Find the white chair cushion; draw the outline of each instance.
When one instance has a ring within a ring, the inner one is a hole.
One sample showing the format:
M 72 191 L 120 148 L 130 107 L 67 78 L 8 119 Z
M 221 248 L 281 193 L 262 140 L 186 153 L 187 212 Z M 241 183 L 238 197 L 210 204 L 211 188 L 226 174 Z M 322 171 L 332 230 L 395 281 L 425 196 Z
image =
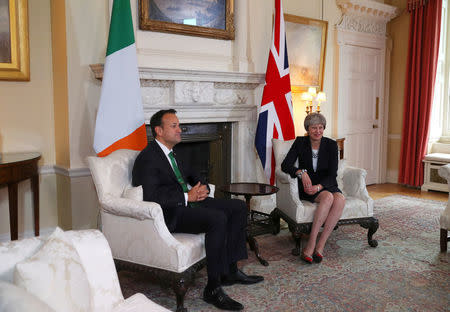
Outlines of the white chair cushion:
M 285 158 L 295 140 L 295 139 L 285 141 L 277 139 L 272 139 L 276 168 L 282 169 L 281 168 L 281 164 Z
M 57 228 L 37 253 L 28 259 L 16 264 L 14 275 L 14 280 L 15 284 L 31 293 L 47 304 L 56 311 L 74 312 L 85 311 L 90 311 L 91 306 L 90 301 L 90 293 L 89 284 L 79 256 L 70 239 L 66 237 L 64 233 L 61 229 Z
M 104 157 L 88 157 L 89 166 L 91 170 L 92 177 L 94 181 L 100 201 L 102 201 L 105 194 L 110 194 L 116 197 L 121 197 L 126 187 L 131 186 L 132 170 L 135 159 L 140 151 L 121 149 L 114 152 Z
M 143 201 L 143 190 L 142 185 L 138 185 L 140 186 L 134 187 L 131 186 L 126 188 L 123 193 L 122 197 L 128 199 L 132 199 L 138 201 Z
M 155 312 L 170 312 L 170 311 L 147 298 L 144 294 L 138 293 L 128 298 L 113 309 L 112 312 L 150 312 L 148 311 Z
M 113 215 L 102 211 L 101 214 L 102 222 L 109 225 L 103 228 L 103 233 L 108 239 L 114 258 L 137 263 L 175 272 L 182 272 L 205 257 L 204 240 L 204 234 L 169 233 L 162 217 L 153 220 L 149 219 L 141 221 L 133 218 L 122 217 Z M 149 230 L 156 227 L 159 231 Z
M 0 280 L 6 281 L 12 283 L 14 279 L 14 270 L 16 263 L 24 260 L 30 257 L 36 253 L 43 244 L 45 240 L 40 237 L 34 237 L 28 239 L 11 241 L 0 244 Z
M 425 156 L 424 160 L 429 161 L 434 161 L 439 162 L 450 163 L 450 154 L 444 153 L 432 153 L 425 155 Z
M 28 311 L 37 312 L 55 312 L 49 306 L 28 292 L 24 289 L 16 286 L 10 283 L 0 282 L 0 311 L 5 312 L 24 312 Z

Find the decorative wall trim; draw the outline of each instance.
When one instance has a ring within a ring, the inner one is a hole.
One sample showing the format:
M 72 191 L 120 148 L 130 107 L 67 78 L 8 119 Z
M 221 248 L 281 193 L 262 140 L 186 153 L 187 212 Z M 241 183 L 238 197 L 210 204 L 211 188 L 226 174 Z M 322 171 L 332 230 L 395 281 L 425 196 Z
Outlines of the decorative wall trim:
M 342 30 L 346 30 L 358 32 L 370 33 L 385 36 L 386 32 L 386 23 L 401 13 L 401 10 L 394 6 L 389 5 L 373 1 L 363 0 L 336 0 L 336 3 L 343 13 L 342 21 L 337 25 L 337 29 Z
M 201 81 L 224 82 L 249 83 L 254 83 L 259 84 L 264 83 L 265 75 L 264 73 L 249 73 L 233 72 L 211 71 L 189 70 L 160 68 L 140 67 L 139 69 L 140 79 L 157 80 L 168 80 L 191 81 Z M 95 78 L 101 80 L 103 76 L 103 64 L 91 64 L 90 67 L 94 74 Z
M 55 165 L 44 165 L 46 166 L 41 166 L 39 169 L 39 174 L 42 175 L 56 174 L 72 178 L 90 176 L 91 174 L 89 168 L 85 167 L 86 168 L 80 168 L 70 169 L 63 167 Z

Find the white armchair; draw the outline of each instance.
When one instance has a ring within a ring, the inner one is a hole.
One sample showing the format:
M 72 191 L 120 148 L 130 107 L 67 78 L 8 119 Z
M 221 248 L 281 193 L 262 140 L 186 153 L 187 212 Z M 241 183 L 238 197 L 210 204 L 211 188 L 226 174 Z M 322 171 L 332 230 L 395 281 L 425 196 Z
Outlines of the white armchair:
M 88 157 L 88 161 L 99 200 L 102 225 L 101 229 L 109 243 L 118 269 L 125 268 L 153 273 L 160 283 L 172 287 L 175 292 L 177 300 L 177 311 L 187 311 L 184 307 L 184 297 L 189 285 L 193 281 L 195 272 L 199 270 L 205 263 L 204 234 L 187 234 L 181 233 L 173 234 L 169 232 L 164 221 L 162 210 L 158 203 L 143 201 L 143 192 L 141 186 L 135 187 L 131 186 L 132 170 L 135 159 L 139 152 L 130 150 L 118 150 L 105 157 Z M 210 196 L 214 195 L 214 186 L 210 185 Z
M 34 237 L 0 244 L 0 311 L 4 312 L 79 311 L 106 312 L 141 312 L 148 311 L 169 312 L 165 308 L 153 302 L 144 295 L 139 293 L 125 299 L 122 294 L 110 249 L 104 236 L 97 230 L 70 231 L 64 232 L 58 228 L 55 232 L 48 237 Z
M 450 229 L 450 164 L 440 167 L 438 171 L 439 175 L 443 178 L 447 180 L 449 193 L 449 197 L 447 205 L 445 209 L 442 213 L 440 217 L 440 242 L 441 252 L 447 252 L 447 245 L 450 238 L 448 236 L 448 232 Z
M 279 223 L 276 219 L 277 215 L 287 222 L 290 230 L 297 246 L 292 250 L 292 255 L 299 255 L 301 250 L 301 239 L 302 235 L 310 232 L 316 205 L 308 201 L 300 200 L 298 192 L 298 179 L 294 179 L 281 170 L 281 164 L 286 156 L 294 140 L 285 141 L 272 139 L 276 165 L 276 184 L 280 191 L 276 194 L 277 206 L 272 217 Z M 367 172 L 363 169 L 345 166 L 344 161 L 340 161 L 339 166 L 337 179 L 339 188 L 341 189 L 346 199 L 346 203 L 340 220 L 337 225 L 358 224 L 368 230 L 368 242 L 370 246 L 376 247 L 379 243 L 371 237 L 377 230 L 379 225 L 377 219 L 373 217 L 373 201 L 369 196 L 366 188 L 365 179 Z

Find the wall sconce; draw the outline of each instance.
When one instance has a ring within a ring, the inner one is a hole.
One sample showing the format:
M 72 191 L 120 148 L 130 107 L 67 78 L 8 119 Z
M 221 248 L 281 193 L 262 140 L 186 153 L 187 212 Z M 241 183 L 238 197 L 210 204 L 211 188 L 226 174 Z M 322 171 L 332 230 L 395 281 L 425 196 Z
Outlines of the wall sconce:
M 306 102 L 306 113 L 307 115 L 312 112 L 312 106 L 313 96 L 308 92 L 303 92 L 301 95 L 301 100 L 305 102 Z
M 323 92 L 319 92 L 316 98 L 317 104 L 317 110 L 316 110 L 319 114 L 320 112 L 320 106 L 322 102 L 326 102 L 326 94 Z
M 301 95 L 301 100 L 306 102 L 306 114 L 314 113 L 313 112 L 313 102 L 317 102 L 316 112 L 320 113 L 320 104 L 326 101 L 326 96 L 324 92 L 321 92 L 317 93 L 315 87 L 309 87 L 307 92 L 303 92 Z

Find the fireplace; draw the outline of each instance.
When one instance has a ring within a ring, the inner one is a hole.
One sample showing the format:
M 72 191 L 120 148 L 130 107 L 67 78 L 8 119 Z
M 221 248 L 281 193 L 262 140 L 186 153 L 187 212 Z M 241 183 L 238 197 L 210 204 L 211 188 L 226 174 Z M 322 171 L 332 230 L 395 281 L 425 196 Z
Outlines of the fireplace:
M 174 147 L 175 153 L 179 155 L 191 165 L 193 169 L 197 172 L 207 181 L 218 186 L 224 185 L 231 182 L 231 123 L 223 122 L 225 123 L 203 123 L 181 124 L 180 127 L 182 130 L 182 141 Z M 153 140 L 150 126 L 147 124 L 147 136 L 149 141 Z M 223 198 L 224 194 L 217 190 L 215 197 L 219 198 Z
M 173 108 L 177 110 L 177 116 L 182 124 L 183 130 L 183 141 L 178 148 L 186 144 L 201 150 L 200 154 L 193 153 L 187 156 L 196 161 L 201 156 L 214 154 L 223 158 L 211 158 L 201 160 L 198 165 L 203 174 L 208 176 L 209 182 L 219 186 L 231 182 L 250 182 L 259 181 L 263 173 L 257 166 L 254 142 L 257 118 L 257 111 L 264 82 L 264 74 L 235 72 L 225 72 L 139 67 L 141 85 L 142 101 L 145 121 L 148 122 L 153 114 L 159 110 Z M 101 79 L 103 75 L 103 64 L 90 65 L 97 79 Z

